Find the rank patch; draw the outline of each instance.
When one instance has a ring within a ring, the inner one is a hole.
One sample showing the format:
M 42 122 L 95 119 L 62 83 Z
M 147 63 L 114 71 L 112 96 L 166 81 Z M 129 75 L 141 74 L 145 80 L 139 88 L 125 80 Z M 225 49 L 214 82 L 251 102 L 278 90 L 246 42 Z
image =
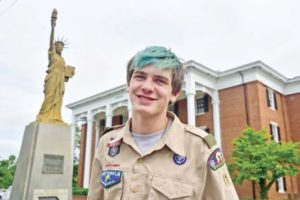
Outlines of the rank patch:
M 215 170 L 221 167 L 225 162 L 225 160 L 222 152 L 220 148 L 218 148 L 213 152 L 212 152 L 208 159 L 208 165 L 209 165 L 211 169 Z
M 186 162 L 187 158 L 186 156 L 182 156 L 177 154 L 174 154 L 173 158 L 174 162 L 178 165 L 182 165 Z
M 120 148 L 122 141 L 121 140 L 111 143 L 107 143 L 107 147 L 109 147 L 108 154 L 109 156 L 113 157 L 117 155 L 118 153 L 119 155 L 120 149 Z M 111 138 L 112 141 L 114 138 Z
M 101 185 L 106 188 L 108 188 L 113 185 L 120 183 L 122 175 L 122 171 L 112 170 L 105 170 L 107 171 L 103 171 L 100 179 Z
M 108 155 L 112 157 L 117 156 L 115 155 L 119 154 L 120 150 L 120 146 L 111 146 L 113 147 L 109 147 Z

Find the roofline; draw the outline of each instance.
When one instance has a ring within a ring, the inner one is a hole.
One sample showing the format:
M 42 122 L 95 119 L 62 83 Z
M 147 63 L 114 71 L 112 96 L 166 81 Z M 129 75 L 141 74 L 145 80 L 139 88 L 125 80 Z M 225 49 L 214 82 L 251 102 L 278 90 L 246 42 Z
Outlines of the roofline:
M 203 72 L 204 72 L 215 77 L 219 76 L 218 75 L 218 72 L 207 67 L 193 60 L 189 60 L 189 61 L 183 63 L 183 67 L 186 68 L 192 67 L 202 71 Z
M 124 85 L 121 85 L 111 89 L 109 89 L 105 91 L 94 95 L 83 99 L 67 105 L 65 106 L 70 109 L 74 108 L 79 105 L 81 105 L 85 103 L 93 101 L 97 99 L 101 98 L 110 94 L 117 93 L 115 92 L 121 91 L 126 89 L 126 84 L 122 84 Z
M 255 68 L 259 68 L 278 79 L 279 79 L 284 82 L 288 82 L 289 79 L 274 69 L 270 67 L 266 64 L 259 60 L 254 62 L 253 62 L 227 70 L 220 72 L 219 71 L 219 76 L 226 76 L 235 73 L 248 70 L 249 69 Z
M 300 76 L 299 76 L 292 78 L 287 78 L 283 75 L 277 71 L 261 61 L 260 60 L 243 65 L 223 71 L 216 71 L 209 68 L 193 60 L 189 60 L 189 61 L 183 63 L 183 67 L 186 68 L 193 68 L 199 70 L 216 78 L 219 78 L 233 74 L 238 73 L 249 70 L 249 69 L 258 68 L 283 82 L 283 83 L 287 84 L 296 82 L 300 81 Z M 103 97 L 126 89 L 126 84 L 124 84 L 94 95 L 75 102 L 67 105 L 65 106 L 70 109 L 75 108 L 75 107 L 95 100 Z

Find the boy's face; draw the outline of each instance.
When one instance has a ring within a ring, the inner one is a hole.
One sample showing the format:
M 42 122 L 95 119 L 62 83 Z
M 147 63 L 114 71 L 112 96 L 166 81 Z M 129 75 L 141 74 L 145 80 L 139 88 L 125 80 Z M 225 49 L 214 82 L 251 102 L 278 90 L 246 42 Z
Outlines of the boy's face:
M 130 100 L 132 104 L 132 109 L 133 113 L 140 114 L 146 116 L 153 116 L 161 114 L 166 113 L 168 108 L 169 102 L 175 102 L 177 94 L 172 94 L 172 70 L 168 69 L 163 70 L 156 68 L 152 64 L 141 69 L 137 69 L 134 71 L 129 83 L 127 90 L 128 90 Z

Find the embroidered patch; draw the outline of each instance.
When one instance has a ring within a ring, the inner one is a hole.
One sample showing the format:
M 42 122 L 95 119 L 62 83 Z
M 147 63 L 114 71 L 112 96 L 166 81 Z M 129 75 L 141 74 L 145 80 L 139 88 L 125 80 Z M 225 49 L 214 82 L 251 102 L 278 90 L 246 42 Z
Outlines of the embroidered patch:
M 112 170 L 105 170 L 107 171 L 103 171 L 100 179 L 101 185 L 106 188 L 108 188 L 113 185 L 120 183 L 122 175 L 122 171 Z
M 120 146 L 113 146 L 109 148 L 108 155 L 112 157 L 117 156 L 115 155 L 119 154 L 120 150 Z
M 122 142 L 120 139 L 119 141 L 117 141 L 113 143 L 107 143 L 107 147 L 109 147 L 120 146 Z
M 106 164 L 105 163 L 105 167 L 120 167 L 120 164 L 110 163 Z
M 187 158 L 186 156 L 182 156 L 177 154 L 174 154 L 173 158 L 174 162 L 178 165 L 182 165 L 186 162 Z
M 212 152 L 208 159 L 208 164 L 211 168 L 211 169 L 215 170 L 221 167 L 225 162 L 225 160 L 222 152 L 220 148 L 218 148 Z
M 113 157 L 117 155 L 118 153 L 119 155 L 120 150 L 120 146 L 122 142 L 122 140 L 118 140 L 118 141 L 111 143 L 107 143 L 107 147 L 109 147 L 108 154 L 109 156 Z M 112 141 L 114 138 L 111 138 Z

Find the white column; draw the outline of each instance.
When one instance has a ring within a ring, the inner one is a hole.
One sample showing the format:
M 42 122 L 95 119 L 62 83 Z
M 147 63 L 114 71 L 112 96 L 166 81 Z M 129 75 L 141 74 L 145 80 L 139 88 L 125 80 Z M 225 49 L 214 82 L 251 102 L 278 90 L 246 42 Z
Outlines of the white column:
M 83 186 L 84 188 L 88 188 L 89 184 L 90 176 L 91 152 L 92 147 L 91 144 L 92 140 L 93 122 L 93 112 L 90 110 L 89 109 L 87 116 L 87 127 L 86 144 L 85 155 L 84 172 L 84 177 Z
M 220 104 L 218 92 L 216 89 L 214 92 L 213 90 L 212 100 L 213 112 L 213 116 L 214 132 L 214 136 L 218 145 L 221 147 L 222 142 L 221 141 L 221 136 L 220 119 Z
M 95 137 L 95 152 L 97 150 L 97 146 L 99 141 L 100 133 L 99 132 L 100 126 L 99 128 L 100 123 L 98 119 L 95 123 L 95 128 L 96 132 Z
M 188 124 L 191 125 L 195 126 L 196 122 L 195 124 L 195 93 L 187 93 L 187 104 L 188 120 Z
M 186 80 L 186 86 L 187 104 L 188 124 L 191 125 L 195 126 L 195 93 L 196 95 L 195 86 L 195 82 L 193 78 L 192 77 L 192 73 L 191 71 L 187 71 Z
M 113 126 L 112 125 L 112 116 L 113 118 L 112 114 L 113 116 L 112 111 L 112 107 L 109 103 L 106 107 L 106 125 L 104 126 L 109 127 Z

